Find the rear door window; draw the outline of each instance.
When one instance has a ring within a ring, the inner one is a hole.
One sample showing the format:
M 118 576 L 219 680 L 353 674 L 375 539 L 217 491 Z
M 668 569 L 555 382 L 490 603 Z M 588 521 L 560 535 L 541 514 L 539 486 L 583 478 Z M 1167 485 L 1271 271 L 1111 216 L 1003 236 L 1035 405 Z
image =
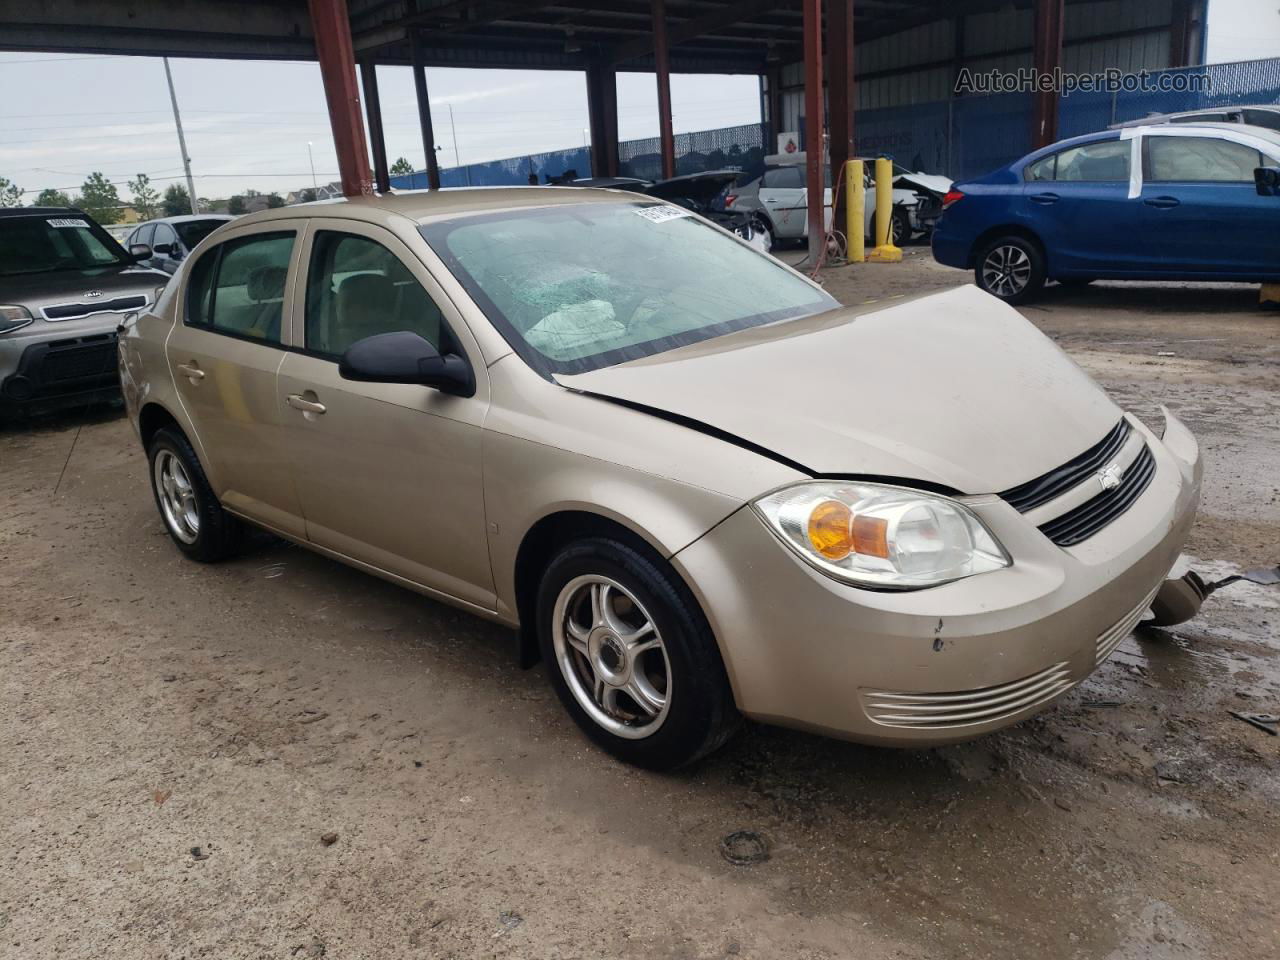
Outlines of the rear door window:
M 193 267 L 187 295 L 187 324 L 208 327 L 214 331 L 276 344 L 281 342 L 282 313 L 285 287 L 295 236 L 291 231 L 259 234 L 228 241 L 204 253 Z
M 805 186 L 803 174 L 798 166 L 786 166 L 767 170 L 762 181 L 762 187 L 772 189 L 799 189 Z
M 1130 160 L 1131 148 L 1130 141 L 1117 139 L 1087 144 L 1065 150 L 1057 154 L 1054 180 L 1060 181 L 1085 181 L 1098 182 L 1127 181 L 1130 176 Z

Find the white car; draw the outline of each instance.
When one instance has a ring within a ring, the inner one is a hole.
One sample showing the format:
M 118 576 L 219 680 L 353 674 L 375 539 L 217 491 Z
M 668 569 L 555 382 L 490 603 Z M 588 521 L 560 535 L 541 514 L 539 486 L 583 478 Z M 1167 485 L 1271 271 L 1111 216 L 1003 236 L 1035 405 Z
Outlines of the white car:
M 752 213 L 760 230 L 769 232 L 771 241 L 804 239 L 808 232 L 808 203 L 804 152 L 787 155 L 772 155 L 765 158 L 766 168 L 762 176 L 732 190 L 725 200 L 727 208 L 735 212 Z M 946 177 L 912 172 L 895 165 L 892 198 L 892 242 L 899 246 L 921 233 L 928 233 L 941 211 L 941 201 L 953 182 Z M 872 163 L 868 161 L 865 185 L 864 237 L 874 243 L 875 186 Z M 826 228 L 831 229 L 832 190 L 828 166 L 823 202 Z

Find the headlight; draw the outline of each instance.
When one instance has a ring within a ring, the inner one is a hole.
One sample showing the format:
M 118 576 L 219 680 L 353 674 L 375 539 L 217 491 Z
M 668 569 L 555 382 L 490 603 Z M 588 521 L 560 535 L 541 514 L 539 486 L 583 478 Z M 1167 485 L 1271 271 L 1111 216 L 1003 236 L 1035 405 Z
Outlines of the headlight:
M 870 483 L 815 481 L 800 483 L 757 500 L 752 505 L 785 544 L 816 568 L 835 578 L 855 585 L 885 589 L 910 589 L 932 586 L 1007 567 L 1012 560 L 973 511 L 954 500 L 909 489 Z
M 31 314 L 25 307 L 18 305 L 0 305 L 0 335 L 16 330 L 31 323 L 33 318 Z

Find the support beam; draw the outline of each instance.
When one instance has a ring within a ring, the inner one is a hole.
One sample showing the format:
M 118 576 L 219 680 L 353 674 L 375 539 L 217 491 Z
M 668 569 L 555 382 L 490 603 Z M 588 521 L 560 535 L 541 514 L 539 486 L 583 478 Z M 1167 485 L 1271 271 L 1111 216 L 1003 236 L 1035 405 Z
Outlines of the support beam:
M 827 19 L 827 84 L 830 121 L 830 166 L 834 183 L 844 170 L 846 161 L 856 155 L 854 136 L 855 85 L 854 76 L 854 0 L 828 0 Z M 833 220 L 836 229 L 842 229 L 846 221 L 847 201 L 851 190 L 863 188 L 861 184 L 845 184 L 834 201 Z
M 374 177 L 376 189 L 379 193 L 386 193 L 390 191 L 389 173 L 375 62 L 367 59 L 360 62 L 361 81 L 374 166 Z
M 764 143 L 764 152 L 767 156 L 777 151 L 777 136 L 784 131 L 783 120 L 782 71 L 780 66 L 774 65 L 769 68 L 766 75 L 768 116 L 769 120 Z
M 1169 66 L 1174 69 L 1191 65 L 1198 56 L 1194 46 L 1195 33 L 1201 4 L 1196 0 L 1173 0 L 1170 27 L 1170 55 Z
M 440 186 L 440 180 L 426 77 L 422 45 L 417 31 L 413 31 L 411 37 L 412 69 L 422 138 L 429 189 L 438 190 Z
M 586 75 L 590 131 L 592 176 L 617 176 L 619 169 L 618 126 L 616 71 L 612 63 L 594 60 L 588 67 Z
M 803 0 L 804 65 L 805 81 L 805 142 L 807 169 L 808 260 L 810 267 L 817 267 L 826 242 L 825 233 L 824 175 L 825 155 L 822 43 L 822 0 Z
M 343 194 L 348 197 L 366 195 L 373 193 L 363 122 L 360 113 L 360 103 L 346 0 L 309 0 L 309 10 L 339 168 Z
M 1034 68 L 1041 77 L 1053 74 L 1061 67 L 1064 11 L 1064 0 L 1034 0 L 1034 36 L 1033 59 Z M 1038 89 L 1033 95 L 1033 115 L 1032 148 L 1036 149 L 1054 143 L 1058 138 L 1058 120 L 1060 93 L 1052 89 Z
M 663 178 L 675 177 L 674 139 L 670 85 L 669 53 L 666 30 L 665 0 L 651 0 L 660 136 Z

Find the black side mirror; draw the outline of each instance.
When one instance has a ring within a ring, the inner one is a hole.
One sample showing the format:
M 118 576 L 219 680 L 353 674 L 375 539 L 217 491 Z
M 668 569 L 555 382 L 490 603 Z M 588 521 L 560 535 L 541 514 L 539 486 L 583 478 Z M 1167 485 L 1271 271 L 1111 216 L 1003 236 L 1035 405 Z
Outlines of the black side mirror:
M 1257 194 L 1263 196 L 1280 196 L 1280 167 L 1259 167 L 1254 170 L 1254 178 Z
M 475 395 L 475 380 L 467 359 L 456 354 L 440 355 L 434 346 L 416 333 L 401 331 L 370 336 L 351 344 L 341 358 L 339 365 L 339 375 L 344 379 L 363 382 L 418 384 L 429 386 L 448 394 L 469 397 Z
M 165 243 L 158 243 L 152 248 L 154 253 L 157 255 L 169 256 L 172 252 L 172 248 L 171 244 Z
M 151 247 L 145 244 L 136 243 L 129 246 L 128 251 L 135 262 L 150 259 L 153 255 Z

